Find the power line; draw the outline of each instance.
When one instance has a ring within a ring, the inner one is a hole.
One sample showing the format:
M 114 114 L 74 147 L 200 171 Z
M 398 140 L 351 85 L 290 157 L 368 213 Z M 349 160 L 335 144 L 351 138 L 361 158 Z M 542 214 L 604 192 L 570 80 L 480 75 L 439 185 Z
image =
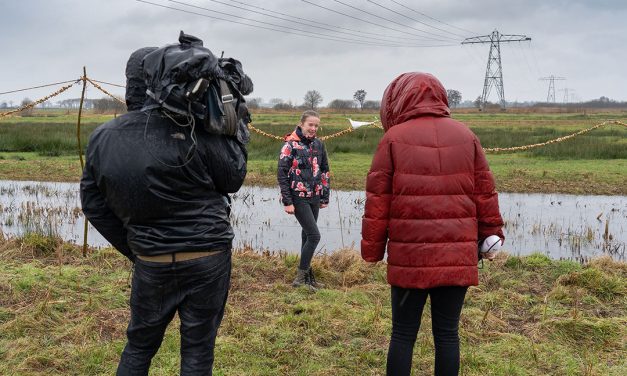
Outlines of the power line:
M 317 39 L 327 40 L 346 43 L 351 43 L 372 46 L 397 47 L 404 47 L 402 45 L 377 44 L 364 41 L 352 41 L 346 38 L 339 39 L 334 37 L 328 37 L 312 35 L 310 34 L 317 34 L 305 31 L 306 34 L 298 32 L 293 32 L 259 25 L 255 25 L 219 17 L 212 16 L 205 14 L 183 9 L 178 8 L 155 3 L 144 0 L 136 0 L 136 1 L 163 8 L 200 16 L 213 19 L 262 29 L 307 37 Z M 294 29 L 278 25 L 253 20 L 253 21 L 287 29 Z
M 388 36 L 375 33 L 365 32 L 367 31 L 357 30 L 353 29 L 325 23 L 318 21 L 314 21 L 300 17 L 287 14 L 265 8 L 249 4 L 240 1 L 232 0 L 230 2 L 238 3 L 252 8 L 259 9 L 266 11 L 284 16 L 293 18 L 298 20 L 302 22 L 313 24 L 314 27 L 318 27 L 318 25 L 322 25 L 344 30 L 355 32 L 362 34 L 370 35 L 387 37 Z M 413 40 L 417 40 L 421 41 L 424 39 L 419 39 L 406 37 L 394 36 L 394 38 L 401 39 Z
M 364 41 L 348 38 L 324 34 L 287 26 L 279 25 L 263 21 L 256 20 L 249 18 L 242 17 L 238 15 L 232 14 L 211 9 L 175 0 L 167 0 L 169 1 L 178 4 L 190 7 L 224 15 L 262 24 L 292 30 L 303 33 L 307 33 L 315 35 L 326 38 L 333 38 L 339 40 L 343 40 L 349 42 L 359 43 L 372 44 L 371 42 Z M 399 46 L 398 44 L 395 46 Z
M 435 18 L 429 16 L 423 13 L 409 7 L 398 2 L 394 0 L 389 0 L 392 2 L 404 8 L 414 12 L 432 20 L 436 21 L 456 29 L 473 34 L 477 34 L 476 32 L 463 29 L 439 20 Z
M 392 9 L 384 6 L 375 2 L 371 0 L 365 0 L 372 4 L 379 7 L 406 18 L 413 21 L 421 24 L 444 32 L 450 34 L 454 35 L 458 37 L 465 38 L 465 36 L 460 34 L 454 33 L 448 30 L 442 29 L 435 26 L 430 25 L 424 22 L 408 16 Z
M 121 88 L 126 88 L 126 86 L 124 85 L 117 84 L 103 81 L 95 80 L 96 79 L 92 79 L 90 80 L 99 83 L 113 86 Z
M 217 0 L 208 0 L 216 3 L 254 13 L 281 20 L 302 25 L 304 21 L 310 23 L 312 22 L 302 19 L 303 20 L 296 21 L 266 13 L 255 11 L 221 1 Z M 356 30 L 357 34 L 334 30 L 329 28 L 323 27 L 316 24 L 312 25 L 304 25 L 306 26 L 329 31 L 334 33 L 338 33 L 345 34 L 365 39 L 380 40 L 378 41 L 397 43 L 395 40 L 371 37 L 365 37 L 362 32 L 357 31 Z M 236 3 L 243 4 L 246 6 L 254 8 L 260 8 L 253 6 L 237 1 L 231 1 Z M 427 41 L 429 40 L 422 39 L 422 41 Z M 294 18 L 294 17 L 287 15 L 286 16 Z
M 354 19 L 365 23 L 374 25 L 386 29 L 391 30 L 405 34 L 415 36 L 424 37 L 423 35 L 419 35 L 387 26 L 383 25 L 370 21 L 357 17 L 326 7 L 312 2 L 307 0 L 301 0 L 301 1 L 322 9 Z M 438 40 L 433 39 L 436 41 Z
M 324 34 L 310 31 L 271 23 L 252 19 L 248 18 L 242 17 L 224 12 L 214 10 L 207 8 L 194 5 L 179 1 L 173 0 L 168 0 L 172 2 L 190 7 L 204 10 L 233 17 L 238 17 L 238 18 L 262 24 L 296 31 L 302 33 L 307 33 L 303 35 L 313 34 L 323 38 L 322 39 L 334 40 L 339 41 L 376 46 L 401 47 L 402 45 L 397 43 L 389 44 L 390 43 L 383 44 L 379 43 L 353 39 L 351 38 L 342 37 Z
M 364 41 L 351 40 L 347 38 L 328 37 L 312 35 L 310 34 L 318 34 L 307 31 L 303 33 L 288 31 L 265 26 L 255 25 L 234 20 L 218 17 L 183 9 L 178 8 L 143 0 L 135 0 L 135 1 L 151 5 L 157 7 L 173 10 L 184 13 L 191 14 L 212 19 L 253 27 L 261 29 L 302 36 L 316 39 L 327 40 L 352 44 L 357 44 L 370 46 L 389 47 L 438 47 L 453 46 L 453 44 L 441 45 L 414 45 L 392 44 L 373 43 Z M 294 29 L 283 26 L 268 23 L 264 23 L 277 27 L 289 29 Z M 264 22 L 252 20 L 263 24 Z M 242 18 L 238 16 L 232 16 L 236 17 Z
M 65 81 L 48 84 L 31 87 L 22 89 L 12 90 L 13 91 L 0 92 L 0 95 L 15 93 L 35 89 L 53 86 L 57 86 L 61 84 L 71 83 L 73 82 L 77 82 L 77 80 L 67 80 L 69 81 Z
M 446 36 L 444 36 L 434 33 L 430 32 L 397 22 L 364 10 L 343 2 L 339 0 L 332 0 L 345 6 L 358 11 L 394 24 L 398 24 L 411 29 L 440 38 L 447 38 L 443 40 L 441 39 L 432 39 L 438 41 L 445 41 L 446 39 L 453 40 L 457 41 L 457 39 Z

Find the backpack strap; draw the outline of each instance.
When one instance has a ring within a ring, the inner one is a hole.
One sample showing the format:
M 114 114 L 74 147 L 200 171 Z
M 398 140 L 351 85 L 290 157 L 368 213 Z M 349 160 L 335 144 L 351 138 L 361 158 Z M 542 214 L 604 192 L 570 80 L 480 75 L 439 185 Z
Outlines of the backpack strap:
M 220 88 L 220 92 L 221 96 L 219 99 L 222 103 L 224 112 L 223 117 L 224 134 L 229 135 L 236 135 L 238 130 L 238 120 L 236 104 L 237 104 L 237 98 L 235 98 L 227 81 L 220 78 L 218 80 Z

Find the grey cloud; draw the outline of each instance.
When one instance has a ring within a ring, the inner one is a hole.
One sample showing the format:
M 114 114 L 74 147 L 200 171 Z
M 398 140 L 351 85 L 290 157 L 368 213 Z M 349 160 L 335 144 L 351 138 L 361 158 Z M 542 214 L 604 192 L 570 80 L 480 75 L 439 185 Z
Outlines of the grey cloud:
M 104 81 L 123 83 L 124 65 L 129 54 L 138 47 L 176 42 L 179 30 L 200 36 L 214 53 L 239 58 L 256 83 L 254 96 L 283 98 L 300 102 L 308 89 L 319 89 L 327 102 L 335 98 L 350 98 L 356 89 L 366 89 L 369 99 L 376 99 L 391 80 L 403 71 L 420 70 L 435 73 L 448 87 L 460 90 L 465 99 L 473 99 L 481 92 L 488 50 L 487 45 L 434 48 L 400 48 L 367 46 L 329 41 L 256 28 L 160 8 L 129 0 L 96 1 L 62 0 L 52 1 L 29 0 L 6 2 L 0 15 L 0 38 L 4 51 L 0 66 L 4 73 L 0 85 L 2 91 L 78 77 L 84 64 L 89 74 Z M 475 31 L 479 35 L 488 34 L 496 28 L 503 33 L 530 35 L 533 39 L 531 44 L 503 45 L 503 63 L 506 98 L 512 100 L 541 100 L 546 96 L 544 83 L 537 80 L 539 76 L 552 74 L 568 76 L 568 87 L 576 88 L 580 98 L 589 99 L 604 95 L 617 99 L 627 99 L 624 87 L 627 83 L 619 63 L 627 58 L 624 48 L 627 36 L 627 27 L 623 21 L 627 15 L 627 1 L 508 1 L 486 0 L 470 1 L 430 0 L 417 3 L 409 0 L 396 0 L 430 16 L 461 28 Z M 372 21 L 366 23 L 326 11 L 297 0 L 242 1 L 310 20 L 319 27 L 287 22 L 240 11 L 206 0 L 181 0 L 189 3 L 263 21 L 321 33 L 331 33 L 322 29 L 325 23 L 375 34 L 385 39 L 409 36 L 377 27 L 372 22 L 388 24 L 329 0 L 310 1 Z M 408 24 L 411 20 L 385 11 L 364 0 L 341 0 L 373 13 Z M 408 16 L 451 31 L 467 34 L 407 11 Z M 26 96 L 46 95 L 47 90 L 17 94 L 11 97 L 15 102 Z M 183 9 L 191 8 L 163 0 L 150 1 Z M 396 10 L 400 8 L 388 0 L 375 1 Z M 196 9 L 200 13 L 228 18 Z M 92 90 L 89 94 L 99 98 L 99 93 Z M 426 26 L 415 23 L 413 27 L 422 29 Z M 8 96 L 0 96 L 0 102 L 8 100 Z M 121 90 L 111 89 L 120 95 Z

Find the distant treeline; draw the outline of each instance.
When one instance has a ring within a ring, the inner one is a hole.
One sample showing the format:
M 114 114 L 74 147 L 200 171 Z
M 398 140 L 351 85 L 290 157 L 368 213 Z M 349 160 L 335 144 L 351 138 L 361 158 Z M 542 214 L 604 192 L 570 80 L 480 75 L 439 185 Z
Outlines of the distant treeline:
M 510 102 L 506 101 L 504 105 L 508 108 L 558 108 L 581 109 L 604 109 L 627 108 L 627 101 L 617 101 L 604 96 L 600 97 L 600 98 L 582 102 L 539 102 L 533 101 L 517 102 L 519 101 Z M 471 101 L 467 100 L 460 103 L 457 107 L 462 108 L 479 108 L 480 104 L 480 100 Z M 500 108 L 500 103 L 491 102 L 487 101 L 486 108 Z
M 83 109 L 93 110 L 95 114 L 112 113 L 117 114 L 126 112 L 126 105 L 110 97 L 104 97 L 99 99 L 93 99 L 85 98 L 83 102 Z M 62 100 L 53 103 L 49 101 L 44 102 L 39 105 L 35 106 L 36 108 L 47 109 L 55 108 L 70 109 L 78 109 L 80 105 L 80 98 L 70 98 Z M 15 108 L 16 106 L 23 107 L 34 102 L 29 98 L 24 98 L 19 104 L 15 105 L 12 101 L 8 102 L 4 101 L 0 102 L 0 110 Z M 25 109 L 19 114 L 26 117 L 33 116 L 33 112 L 32 109 Z

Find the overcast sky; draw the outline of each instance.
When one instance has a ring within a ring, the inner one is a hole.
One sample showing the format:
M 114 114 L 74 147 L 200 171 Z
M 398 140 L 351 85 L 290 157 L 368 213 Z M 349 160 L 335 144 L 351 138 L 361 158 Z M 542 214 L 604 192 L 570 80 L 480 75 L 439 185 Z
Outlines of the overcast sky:
M 438 77 L 447 89 L 459 89 L 464 100 L 474 100 L 482 91 L 490 44 L 460 45 L 463 38 L 490 34 L 495 29 L 504 34 L 521 34 L 532 38 L 531 42 L 502 43 L 501 50 L 505 95 L 507 101 L 543 101 L 547 98 L 548 82 L 538 78 L 552 75 L 567 78 L 556 82 L 557 102 L 563 101 L 565 87 L 580 101 L 606 96 L 618 100 L 627 100 L 627 0 L 525 0 L 371 0 L 253 0 L 183 0 L 179 1 L 149 0 L 153 3 L 266 28 L 255 27 L 159 7 L 131 0 L 4 0 L 0 7 L 0 92 L 78 78 L 86 65 L 88 76 L 99 80 L 123 84 L 126 60 L 132 51 L 143 46 L 159 46 L 176 42 L 180 30 L 200 37 L 213 53 L 238 58 L 255 84 L 254 97 L 279 98 L 301 104 L 306 91 L 316 89 L 323 95 L 325 104 L 336 98 L 350 99 L 357 89 L 367 90 L 367 99 L 379 100 L 387 84 L 399 74 L 409 71 L 429 72 Z M 53 91 L 55 87 L 0 96 L 0 101 L 19 103 L 26 95 L 34 100 Z M 81 96 L 77 85 L 64 98 Z M 87 97 L 100 98 L 101 94 L 91 87 Z M 297 22 L 291 22 L 251 12 L 262 12 Z M 106 87 L 116 94 L 123 95 L 123 89 Z M 231 4 L 251 11 L 233 8 L 219 3 Z M 253 9 L 242 4 L 250 4 L 267 10 Z M 232 14 L 238 17 L 212 12 L 206 9 Z M 449 45 L 444 47 L 423 47 L 427 45 Z M 497 100 L 495 90 L 489 99 Z M 346 38 L 345 42 L 329 40 Z

